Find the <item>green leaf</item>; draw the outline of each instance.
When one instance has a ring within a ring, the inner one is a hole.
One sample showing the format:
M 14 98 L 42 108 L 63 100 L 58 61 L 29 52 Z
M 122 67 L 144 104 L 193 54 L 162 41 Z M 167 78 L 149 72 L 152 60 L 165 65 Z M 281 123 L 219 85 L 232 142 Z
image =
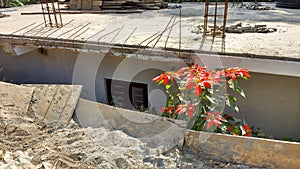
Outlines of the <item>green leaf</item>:
M 229 95 L 226 97 L 226 105 L 227 105 L 235 109 L 235 111 L 239 112 L 239 109 L 237 105 L 237 98 L 233 96 Z
M 159 81 L 158 85 L 162 84 L 164 81 L 165 80 L 160 80 L 162 81 Z
M 245 98 L 246 98 L 246 96 L 244 92 L 238 85 L 238 81 L 236 80 L 235 80 L 230 79 L 229 81 L 228 79 L 228 84 L 229 88 L 230 88 L 234 91 L 238 92 L 239 94 Z
M 165 86 L 166 90 L 168 90 L 171 86 L 172 85 L 168 84 Z

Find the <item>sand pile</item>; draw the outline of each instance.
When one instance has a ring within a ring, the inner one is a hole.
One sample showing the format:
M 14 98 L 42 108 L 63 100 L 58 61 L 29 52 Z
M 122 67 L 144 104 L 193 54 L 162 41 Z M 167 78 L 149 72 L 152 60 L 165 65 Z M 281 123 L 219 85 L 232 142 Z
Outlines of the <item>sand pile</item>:
M 162 154 L 154 148 L 150 148 L 145 143 L 138 139 L 131 137 L 119 130 L 110 130 L 103 127 L 95 128 L 80 128 L 73 120 L 67 128 L 59 129 L 54 129 L 50 126 L 46 126 L 42 123 L 36 121 L 25 113 L 21 114 L 11 114 L 6 111 L 0 110 L 0 168 L 37 168 L 44 169 L 61 168 L 65 169 L 70 168 L 248 168 L 250 167 L 239 165 L 233 165 L 226 163 L 217 162 L 181 149 L 180 147 L 176 147 Z

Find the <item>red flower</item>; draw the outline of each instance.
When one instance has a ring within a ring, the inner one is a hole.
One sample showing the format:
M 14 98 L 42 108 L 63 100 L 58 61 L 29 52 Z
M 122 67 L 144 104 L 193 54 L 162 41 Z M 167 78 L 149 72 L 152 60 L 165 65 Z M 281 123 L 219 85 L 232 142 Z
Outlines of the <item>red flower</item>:
M 232 117 L 228 114 L 225 114 L 225 119 L 227 120 Z
M 248 71 L 248 69 L 244 69 L 236 67 L 234 68 L 229 68 L 224 70 L 225 74 L 225 76 L 231 78 L 232 80 L 236 80 L 237 77 L 251 77 Z
M 202 90 L 201 86 L 198 85 L 196 88 L 196 94 L 197 98 L 202 92 Z
M 228 130 L 231 131 L 233 130 L 234 125 L 230 126 L 232 127 L 228 127 Z
M 178 77 L 177 76 L 174 72 L 166 72 L 154 78 L 153 81 L 155 81 L 157 83 L 164 83 L 162 84 L 167 85 L 168 81 L 171 80 L 173 84 L 174 80 L 174 77 Z
M 222 122 L 220 121 L 227 121 L 219 114 L 222 114 L 222 112 L 206 112 L 207 115 L 209 115 L 205 117 L 205 118 L 207 122 L 207 128 L 210 128 L 214 123 L 218 128 Z
M 166 112 L 171 113 L 171 112 L 174 108 L 174 106 L 170 106 L 169 108 L 163 107 L 162 107 L 161 111 L 162 113 Z
M 192 118 L 193 117 L 193 113 L 194 111 L 195 105 L 191 104 L 189 105 L 178 105 L 176 111 L 175 112 L 179 114 L 183 114 L 183 113 L 187 112 L 190 117 Z
M 204 81 L 203 84 L 204 87 L 210 89 L 211 88 L 211 84 L 207 81 Z
M 243 127 L 247 133 L 253 131 L 249 128 L 248 124 L 244 125 Z

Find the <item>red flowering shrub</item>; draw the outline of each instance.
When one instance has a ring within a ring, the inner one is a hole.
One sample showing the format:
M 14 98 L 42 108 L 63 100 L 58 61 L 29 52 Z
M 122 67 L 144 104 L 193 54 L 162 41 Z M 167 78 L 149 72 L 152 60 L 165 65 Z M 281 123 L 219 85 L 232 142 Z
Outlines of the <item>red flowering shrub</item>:
M 217 71 L 207 71 L 205 67 L 196 65 L 189 67 L 184 67 L 176 72 L 166 72 L 154 78 L 153 81 L 159 84 L 163 84 L 169 97 L 167 101 L 166 106 L 161 109 L 162 115 L 172 118 L 188 118 L 189 120 L 188 126 L 195 130 L 202 130 L 238 135 L 249 136 L 251 135 L 251 131 L 247 123 L 243 120 L 232 117 L 227 114 L 224 114 L 224 110 L 225 104 L 234 109 L 234 111 L 239 112 L 237 104 L 237 98 L 231 95 L 226 92 L 228 88 L 238 93 L 242 96 L 245 97 L 243 90 L 238 85 L 238 79 L 246 79 L 251 77 L 247 69 L 238 68 L 238 67 L 225 69 Z

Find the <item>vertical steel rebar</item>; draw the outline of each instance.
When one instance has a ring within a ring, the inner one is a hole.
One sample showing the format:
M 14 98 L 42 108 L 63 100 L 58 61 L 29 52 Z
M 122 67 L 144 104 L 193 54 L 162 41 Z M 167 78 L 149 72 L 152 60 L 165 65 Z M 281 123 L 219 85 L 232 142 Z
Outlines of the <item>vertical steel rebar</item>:
M 43 1 L 41 0 L 40 2 L 42 10 L 44 22 L 45 24 L 45 28 L 47 25 L 45 14 L 43 3 Z
M 54 0 L 51 1 L 53 14 L 54 15 L 55 23 L 55 24 L 58 29 L 58 24 L 57 20 L 55 7 L 54 2 Z
M 63 27 L 62 17 L 61 16 L 60 5 L 58 4 L 60 4 L 58 0 L 57 4 L 58 6 L 58 10 L 60 21 L 60 27 Z
M 224 39 L 225 35 L 226 27 L 227 20 L 228 6 L 228 0 L 225 0 L 225 7 L 224 11 L 223 26 L 223 32 L 222 36 Z
M 180 56 L 181 44 L 181 38 L 182 30 L 181 32 L 182 26 L 182 20 L 181 22 L 182 18 L 182 10 L 180 7 L 180 19 L 179 23 L 180 27 L 179 34 L 179 54 Z
M 46 0 L 46 7 L 49 19 L 50 26 L 52 27 L 52 21 L 50 13 L 50 9 L 48 8 L 50 8 L 48 4 L 49 2 L 50 1 Z
M 215 8 L 214 19 L 214 23 L 213 36 L 214 38 L 216 35 L 216 26 L 217 22 L 216 24 L 217 15 L 218 1 L 219 0 L 216 0 L 215 4 Z

